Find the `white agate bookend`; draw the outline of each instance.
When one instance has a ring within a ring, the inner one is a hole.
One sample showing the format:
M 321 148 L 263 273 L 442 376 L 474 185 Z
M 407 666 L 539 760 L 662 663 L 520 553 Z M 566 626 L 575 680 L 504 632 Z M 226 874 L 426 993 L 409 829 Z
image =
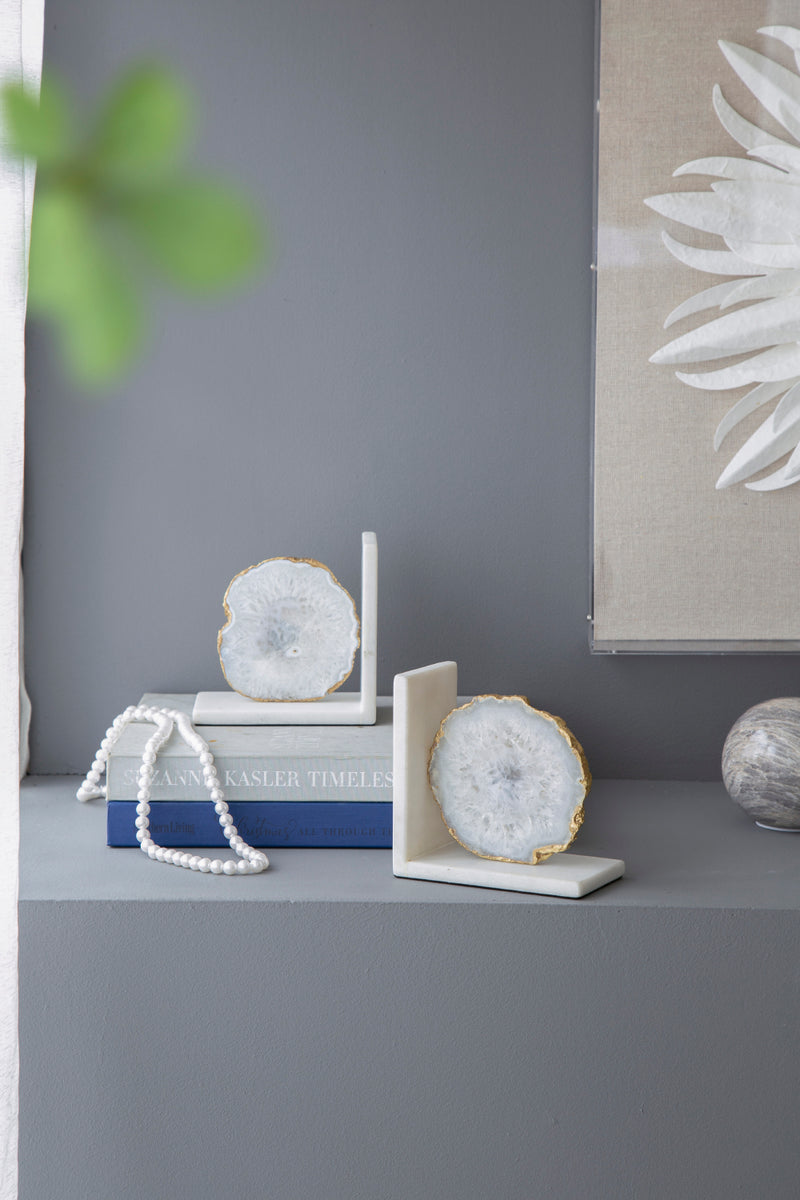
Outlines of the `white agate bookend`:
M 503 853 L 484 858 L 487 832 L 481 825 L 479 792 L 477 806 L 455 801 L 460 832 L 472 838 L 476 831 L 484 849 L 474 852 L 451 837 L 430 781 L 429 762 L 441 796 L 441 782 L 456 779 L 458 759 L 465 765 L 464 775 L 473 779 L 468 787 L 477 786 L 482 763 L 487 775 L 484 796 L 494 794 L 495 809 L 491 848 L 509 848 L 497 812 L 509 794 L 508 780 L 501 779 L 505 764 L 514 773 L 518 767 L 505 754 L 498 755 L 494 732 L 488 740 L 495 743 L 491 753 L 463 751 L 476 732 L 467 728 L 472 718 L 459 718 L 455 727 L 459 737 L 439 736 L 444 721 L 452 714 L 467 713 L 472 706 L 457 707 L 457 664 L 444 662 L 395 676 L 394 685 L 393 872 L 397 876 L 575 898 L 579 898 L 624 875 L 623 861 L 561 852 L 561 836 L 568 845 L 578 828 L 589 777 L 563 730 L 553 724 L 542 739 L 544 723 L 555 720 L 528 707 L 535 723 L 527 728 L 528 716 L 522 715 L 521 728 L 528 747 L 520 761 L 539 743 L 545 747 L 543 760 L 557 777 L 573 777 L 573 786 L 563 783 L 557 802 L 540 805 L 533 796 L 533 807 L 542 810 L 542 825 L 529 829 L 517 811 L 513 847 L 530 845 L 530 859 L 534 858 L 537 841 L 549 855 L 536 863 L 515 861 Z M 481 724 L 496 731 L 504 722 L 513 737 L 514 722 L 481 712 L 481 706 L 474 706 Z M 444 744 L 448 755 L 436 764 L 436 756 Z
M 325 566 L 312 560 L 286 558 L 266 560 L 235 577 L 224 596 L 228 622 L 220 632 L 218 642 L 220 662 L 231 692 L 198 692 L 191 718 L 196 725 L 370 725 L 376 721 L 377 661 L 377 541 L 375 533 L 362 533 L 362 586 L 360 639 L 358 617 L 352 598 Z M 360 643 L 361 693 L 343 693 L 338 690 L 351 673 Z

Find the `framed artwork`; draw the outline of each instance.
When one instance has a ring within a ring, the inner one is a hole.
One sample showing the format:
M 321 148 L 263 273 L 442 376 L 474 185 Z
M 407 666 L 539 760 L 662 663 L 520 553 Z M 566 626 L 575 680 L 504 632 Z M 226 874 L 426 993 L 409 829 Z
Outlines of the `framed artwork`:
M 675 0 L 667 6 L 633 0 L 601 0 L 598 101 L 592 649 L 599 652 L 800 651 L 800 5 L 779 0 Z

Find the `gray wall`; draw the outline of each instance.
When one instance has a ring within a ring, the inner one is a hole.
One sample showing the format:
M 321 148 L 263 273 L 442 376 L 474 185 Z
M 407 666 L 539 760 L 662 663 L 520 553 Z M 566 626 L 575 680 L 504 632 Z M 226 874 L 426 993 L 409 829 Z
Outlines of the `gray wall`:
M 88 95 L 133 56 L 154 52 L 176 62 L 201 92 L 202 114 L 198 156 L 236 172 L 260 198 L 272 221 L 277 249 L 272 271 L 245 295 L 197 310 L 155 301 L 156 333 L 148 360 L 124 387 L 100 403 L 66 386 L 40 328 L 30 329 L 26 575 L 29 684 L 34 703 L 33 771 L 83 772 L 110 717 L 146 690 L 191 690 L 223 686 L 214 648 L 226 583 L 242 567 L 277 553 L 318 557 L 357 593 L 361 529 L 377 531 L 381 553 L 379 688 L 390 691 L 393 673 L 449 657 L 459 661 L 461 691 L 522 692 L 572 725 L 597 776 L 715 778 L 725 732 L 752 702 L 797 691 L 794 658 L 593 658 L 588 651 L 593 73 L 593 0 L 384 0 L 235 0 L 47 2 L 46 58 Z

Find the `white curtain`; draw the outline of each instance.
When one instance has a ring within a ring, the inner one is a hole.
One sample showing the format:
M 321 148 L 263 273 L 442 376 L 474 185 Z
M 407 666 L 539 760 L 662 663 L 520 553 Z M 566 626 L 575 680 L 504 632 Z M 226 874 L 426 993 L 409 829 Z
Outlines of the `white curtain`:
M 20 740 L 20 609 L 20 557 L 24 446 L 24 339 L 28 249 L 33 195 L 33 163 L 23 168 L 5 155 L 5 132 L 0 128 L 0 1200 L 14 1200 L 17 1196 L 18 1106 L 18 936 L 17 913 L 18 881 Z M 22 79 L 33 88 L 38 88 L 41 76 L 44 0 L 0 0 L 0 83 Z

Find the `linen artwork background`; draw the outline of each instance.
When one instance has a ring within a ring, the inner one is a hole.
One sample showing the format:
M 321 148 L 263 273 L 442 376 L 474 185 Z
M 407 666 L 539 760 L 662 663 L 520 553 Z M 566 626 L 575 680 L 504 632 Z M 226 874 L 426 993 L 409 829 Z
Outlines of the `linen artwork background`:
M 671 221 L 646 207 L 644 199 L 669 192 L 708 191 L 711 180 L 704 176 L 672 176 L 688 160 L 717 156 L 748 156 L 721 125 L 711 104 L 714 84 L 741 115 L 784 140 L 791 140 L 735 75 L 717 44 L 720 38 L 757 50 L 797 71 L 791 50 L 756 32 L 761 26 L 800 23 L 797 5 L 776 3 L 756 8 L 739 0 L 680 1 L 666 10 L 625 0 L 604 0 L 600 18 L 594 468 L 594 647 L 603 650 L 800 649 L 800 601 L 797 594 L 799 486 L 759 495 L 739 485 L 718 492 L 716 482 L 727 462 L 764 419 L 767 409 L 753 414 L 731 432 L 717 453 L 712 446 L 715 428 L 736 399 L 748 391 L 699 391 L 677 380 L 674 367 L 653 365 L 649 357 L 673 338 L 716 315 L 714 310 L 684 319 L 665 331 L 664 321 L 673 308 L 702 289 L 729 278 L 693 270 L 675 260 L 662 244 L 662 230 L 692 246 L 721 249 L 722 240 Z

